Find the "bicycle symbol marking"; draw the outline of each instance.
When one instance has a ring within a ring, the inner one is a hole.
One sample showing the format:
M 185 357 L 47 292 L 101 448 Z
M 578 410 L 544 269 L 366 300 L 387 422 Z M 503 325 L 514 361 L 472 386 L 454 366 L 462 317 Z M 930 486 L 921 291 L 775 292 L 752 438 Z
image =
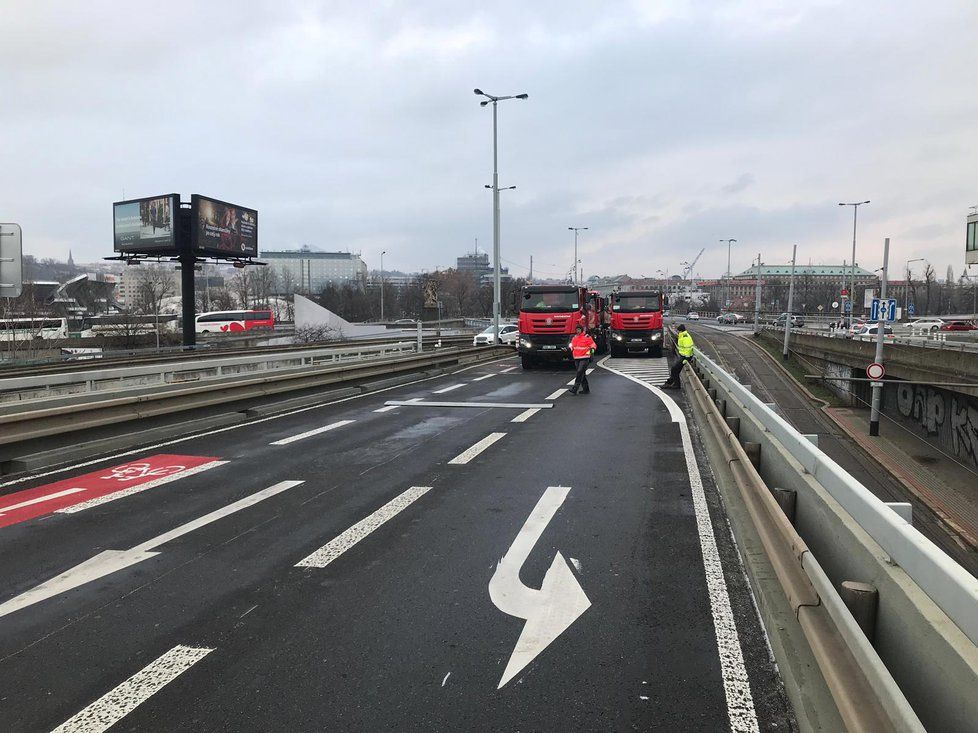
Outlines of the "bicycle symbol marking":
M 138 462 L 116 467 L 110 468 L 110 474 L 99 478 L 104 479 L 112 479 L 124 482 L 133 481 L 153 477 L 161 477 L 171 475 L 187 469 L 181 465 L 175 465 L 153 468 L 150 463 Z

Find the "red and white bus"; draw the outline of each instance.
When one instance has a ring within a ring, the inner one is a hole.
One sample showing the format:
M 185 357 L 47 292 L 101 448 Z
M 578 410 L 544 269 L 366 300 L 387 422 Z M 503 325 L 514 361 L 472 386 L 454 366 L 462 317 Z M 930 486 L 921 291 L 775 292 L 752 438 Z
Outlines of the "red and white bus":
M 200 314 L 196 317 L 196 333 L 237 333 L 255 330 L 274 330 L 274 320 L 272 312 L 268 310 L 249 310 L 247 311 L 226 311 L 208 312 Z

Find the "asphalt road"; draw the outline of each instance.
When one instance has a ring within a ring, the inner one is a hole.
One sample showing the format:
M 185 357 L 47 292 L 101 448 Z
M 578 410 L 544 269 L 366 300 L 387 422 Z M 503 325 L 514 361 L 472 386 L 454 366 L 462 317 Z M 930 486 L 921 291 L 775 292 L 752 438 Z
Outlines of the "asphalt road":
M 511 358 L 447 375 L 0 485 L 0 731 L 501 730 L 790 730 L 794 724 L 694 428 L 686 427 L 684 397 L 648 387 L 662 380 L 664 364 L 656 360 L 613 360 L 628 377 L 597 367 L 589 396 L 559 392 L 574 375 L 563 370 L 522 371 Z M 517 407 L 433 406 L 431 401 L 524 405 Z

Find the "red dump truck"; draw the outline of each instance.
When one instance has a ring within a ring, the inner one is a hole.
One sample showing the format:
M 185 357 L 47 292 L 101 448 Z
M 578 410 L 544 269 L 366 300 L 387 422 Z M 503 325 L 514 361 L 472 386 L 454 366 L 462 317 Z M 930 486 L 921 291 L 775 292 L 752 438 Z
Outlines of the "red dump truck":
M 608 317 L 603 298 L 595 293 L 589 293 L 587 288 L 570 285 L 536 285 L 523 287 L 517 295 L 519 334 L 517 349 L 524 369 L 529 369 L 540 363 L 556 363 L 573 360 L 569 345 L 579 323 L 585 327 L 597 343 L 599 352 L 607 351 L 608 341 Z
M 612 357 L 647 354 L 653 357 L 661 357 L 663 340 L 663 311 L 664 299 L 661 291 L 645 290 L 630 291 L 613 293 L 610 297 L 610 348 Z

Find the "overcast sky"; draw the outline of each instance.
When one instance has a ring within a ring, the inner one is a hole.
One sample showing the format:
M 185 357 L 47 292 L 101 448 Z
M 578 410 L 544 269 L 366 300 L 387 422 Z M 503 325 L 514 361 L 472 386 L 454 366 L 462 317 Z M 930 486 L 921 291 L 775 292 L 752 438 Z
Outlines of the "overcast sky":
M 514 274 L 524 275 L 532 254 L 537 273 L 557 276 L 572 267 L 574 226 L 583 226 L 580 254 L 585 274 L 673 272 L 706 247 L 696 271 L 706 278 L 726 270 L 726 238 L 734 238 L 732 270 L 744 270 L 759 251 L 766 263 L 787 262 L 796 243 L 801 262 L 834 263 L 850 258 L 852 215 L 837 202 L 872 199 L 860 212 L 858 263 L 872 270 L 881 263 L 883 236 L 892 237 L 891 268 L 901 272 L 908 257 L 929 257 L 943 278 L 947 265 L 963 270 L 965 217 L 978 198 L 978 5 L 974 0 L 822 2 L 775 1 L 523 2 L 88 2 L 11 0 L 0 5 L 0 220 L 22 224 L 26 254 L 91 261 L 111 254 L 111 202 L 166 192 L 201 193 L 259 209 L 261 249 L 309 246 L 361 252 L 372 269 L 386 248 L 385 268 L 409 271 L 449 266 L 475 243 L 491 249 L 491 111 L 479 107 L 474 86 L 498 95 L 527 92 L 530 99 L 499 104 L 500 186 L 519 186 L 502 194 L 502 258 Z

